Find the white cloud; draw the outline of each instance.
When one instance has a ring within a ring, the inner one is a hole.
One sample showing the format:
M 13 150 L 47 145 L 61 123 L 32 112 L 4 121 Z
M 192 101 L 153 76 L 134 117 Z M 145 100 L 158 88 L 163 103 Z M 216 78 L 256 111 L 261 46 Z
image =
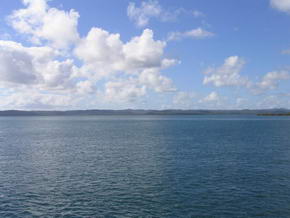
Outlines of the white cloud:
M 9 95 L 3 96 L 0 99 L 0 105 L 2 109 L 35 109 L 33 110 L 40 109 L 53 109 L 57 108 L 61 109 L 71 107 L 75 105 L 77 101 L 72 96 L 62 95 L 43 93 L 41 93 L 37 90 L 31 89 L 23 91 L 19 92 L 15 92 Z
M 127 43 L 121 42 L 119 34 L 111 34 L 108 32 L 99 28 L 92 28 L 86 37 L 80 41 L 74 52 L 79 59 L 82 60 L 84 64 L 81 70 L 83 75 L 93 77 L 97 80 L 104 78 L 109 78 L 113 76 L 121 78 L 127 75 L 131 75 L 137 85 L 133 87 L 145 86 L 148 88 L 158 92 L 170 91 L 174 90 L 172 83 L 170 79 L 160 74 L 161 70 L 177 63 L 177 61 L 173 59 L 168 59 L 164 57 L 164 49 L 167 43 L 153 39 L 153 30 L 145 29 L 140 36 L 134 37 Z M 107 90 L 112 90 L 116 90 L 117 84 L 124 83 L 127 87 L 130 83 L 130 90 L 133 90 L 132 81 L 129 82 L 125 79 L 124 81 L 115 83 L 109 83 Z M 121 92 L 122 98 L 123 100 L 126 93 L 130 95 L 126 92 Z M 143 93 L 145 89 L 140 89 Z M 111 93 L 115 93 L 112 91 L 108 92 Z
M 156 91 L 157 92 L 165 92 L 176 91 L 176 89 L 173 85 L 171 79 L 168 78 L 164 76 L 160 75 L 159 71 L 156 69 L 144 69 L 139 76 L 139 82 Z
M 180 91 L 174 95 L 173 100 L 173 104 L 177 106 L 177 108 L 190 108 L 194 106 L 194 99 L 198 96 L 195 93 L 191 92 L 186 92 Z
M 156 40 L 152 30 L 146 29 L 140 34 L 127 41 L 122 41 L 119 33 L 111 33 L 101 28 L 92 28 L 85 37 L 80 38 L 77 29 L 79 14 L 75 10 L 66 11 L 50 7 L 47 0 L 23 0 L 24 8 L 14 11 L 8 19 L 13 28 L 20 33 L 29 37 L 33 46 L 25 45 L 11 41 L 0 40 L 0 88 L 9 88 L 10 91 L 0 97 L 0 105 L 4 108 L 29 108 L 33 109 L 58 108 L 63 108 L 75 106 L 80 102 L 118 102 L 124 105 L 142 101 L 148 94 L 177 91 L 171 79 L 162 72 L 179 61 L 165 57 L 165 50 L 167 45 L 166 41 Z M 241 58 L 234 56 L 226 59 L 223 66 L 215 68 L 211 68 L 205 83 L 212 83 L 216 86 L 233 85 L 246 85 L 249 81 L 239 75 L 244 63 Z M 171 13 L 175 17 L 181 13 L 189 13 L 184 8 L 170 12 L 163 9 L 158 1 L 143 1 L 140 7 L 136 7 L 134 3 L 130 3 L 127 14 L 140 26 L 146 26 L 153 17 L 163 20 L 168 20 Z M 222 105 L 224 98 L 214 91 L 198 101 L 195 93 L 189 92 L 179 92 L 175 95 L 167 94 L 173 96 L 173 104 L 188 108 L 195 106 L 214 107 Z M 171 33 L 170 40 L 176 40 L 186 38 L 201 39 L 215 35 L 201 28 L 188 31 Z M 205 15 L 198 11 L 190 11 L 191 16 L 201 17 Z
M 81 81 L 76 84 L 77 90 L 78 93 L 82 95 L 91 94 L 95 93 L 96 92 L 96 88 L 93 82 L 88 80 L 83 80 L 85 81 Z
M 205 73 L 206 75 L 203 81 L 204 84 L 208 84 L 212 83 L 213 85 L 217 87 L 228 86 L 244 86 L 249 87 L 250 85 L 250 81 L 246 78 L 240 75 L 240 73 L 245 63 L 245 61 L 241 58 L 237 56 L 231 56 L 227 58 L 226 58 L 224 63 L 222 66 L 214 68 L 209 68 Z
M 162 67 L 162 61 L 166 60 L 163 57 L 164 49 L 166 45 L 166 43 L 162 41 L 155 41 L 153 38 L 153 31 L 148 29 L 145 29 L 140 37 L 135 37 L 130 41 L 124 45 L 123 50 L 125 58 L 126 64 L 125 64 L 127 69 L 141 69 L 157 67 Z
M 152 90 L 156 92 L 170 92 L 176 90 L 172 83 L 170 79 L 166 77 L 161 75 L 157 69 L 145 69 L 138 75 L 133 75 L 128 78 L 124 78 L 115 80 L 109 80 L 105 85 L 105 100 L 111 101 L 126 102 L 132 102 L 137 101 L 141 97 L 146 95 L 148 90 Z
M 0 78 L 1 82 L 24 83 L 33 83 L 37 80 L 37 76 L 33 65 L 33 57 L 27 52 L 22 50 L 19 44 L 13 43 L 10 42 L 9 44 L 16 46 L 16 49 L 12 47 L 12 49 L 6 42 L 4 45 L 3 41 L 0 41 Z
M 217 95 L 219 94 L 215 92 L 211 92 L 211 93 L 202 99 L 202 102 L 216 102 L 220 100 L 221 99 L 219 95 Z
M 200 108 L 217 109 L 223 108 L 227 108 L 229 106 L 227 102 L 226 104 L 226 98 L 218 94 L 218 93 L 214 91 L 210 93 L 209 94 L 202 98 L 198 101 Z
M 153 39 L 153 31 L 146 29 L 140 36 L 134 37 L 129 41 L 125 43 L 121 41 L 119 34 L 112 34 L 99 28 L 92 28 L 86 37 L 79 40 L 73 53 L 75 57 L 70 58 L 65 58 L 62 53 L 50 46 L 26 47 L 18 43 L 11 41 L 0 41 L 0 61 L 1 65 L 0 80 L 1 87 L 19 87 L 18 92 L 25 92 L 31 88 L 36 90 L 53 92 L 56 99 L 59 93 L 65 93 L 69 96 L 79 98 L 87 95 L 98 94 L 98 98 L 103 95 L 104 100 L 124 102 L 128 101 L 131 102 L 147 94 L 147 90 L 158 92 L 174 91 L 175 89 L 170 79 L 162 75 L 160 71 L 177 63 L 175 59 L 169 59 L 164 57 L 164 49 L 167 43 Z M 101 79 L 105 79 L 104 90 L 104 94 L 100 93 L 96 87 L 96 82 Z M 83 62 L 80 69 L 73 63 L 76 56 Z M 36 97 L 31 99 L 36 101 L 38 105 L 45 105 L 44 102 L 39 102 L 39 98 Z M 23 107 L 24 103 L 16 105 Z M 27 104 L 32 105 L 29 101 Z M 18 94 L 14 96 L 22 96 Z
M 207 31 L 199 27 L 200 28 L 193 29 L 189 31 L 183 32 L 173 32 L 169 33 L 168 38 L 167 40 L 169 41 L 176 40 L 180 40 L 186 38 L 197 39 L 201 39 L 208 38 L 214 36 L 214 33 Z
M 204 97 L 199 99 L 198 104 L 199 108 L 215 109 L 224 108 L 228 106 L 225 101 L 225 98 L 217 93 L 218 92 L 213 91 Z
M 21 90 L 26 90 L 32 87 L 41 91 L 52 91 L 55 93 L 65 93 L 69 95 L 89 95 L 97 92 L 96 82 L 103 78 L 106 82 L 104 88 L 104 98 L 126 101 L 133 101 L 143 96 L 150 90 L 157 92 L 166 92 L 175 90 L 171 80 L 161 74 L 162 70 L 178 62 L 173 59 L 168 59 L 164 57 L 164 48 L 167 44 L 162 41 L 155 41 L 153 38 L 153 32 L 147 29 L 139 36 L 132 38 L 129 42 L 125 43 L 120 40 L 119 34 L 111 34 L 101 29 L 93 28 L 88 34 L 88 36 L 80 41 L 74 52 L 83 62 L 81 70 L 75 65 L 73 59 L 65 59 L 60 52 L 48 46 L 30 47 L 26 47 L 18 43 L 11 41 L 0 41 L 0 80 L 1 87 L 22 87 Z
M 48 62 L 43 65 L 41 63 L 42 68 L 41 73 L 43 80 L 43 81 L 47 87 L 64 88 L 71 86 L 71 82 L 70 80 L 75 72 L 78 70 L 74 63 L 72 59 L 68 59 L 64 61 L 59 61 L 55 60 L 51 61 Z M 37 70 L 40 72 L 40 69 Z
M 226 58 L 222 66 L 214 68 L 209 68 L 204 72 L 205 76 L 202 84 L 208 84 L 212 83 L 215 87 L 232 86 L 243 86 L 247 88 L 255 94 L 260 94 L 268 90 L 272 90 L 278 87 L 280 81 L 289 80 L 290 76 L 289 72 L 285 71 L 275 71 L 265 74 L 262 78 L 260 82 L 255 82 L 255 83 L 251 81 L 247 78 L 240 75 L 240 73 L 245 63 L 243 59 L 237 56 L 233 56 Z
M 274 94 L 270 94 L 272 95 L 267 95 L 257 101 L 255 107 L 258 108 L 265 109 L 270 108 L 268 109 L 277 108 L 289 108 L 290 106 L 290 101 L 289 96 L 285 96 Z
M 44 62 L 49 56 L 53 55 L 53 50 L 48 47 L 29 47 L 31 48 L 24 47 L 20 44 L 12 41 L 0 41 L 0 77 L 2 82 L 25 84 L 37 83 L 38 79 L 39 81 L 36 65 L 38 63 Z
M 130 80 L 110 81 L 105 84 L 105 96 L 107 100 L 112 101 L 122 102 L 123 101 L 134 101 L 140 97 L 145 95 L 146 93 L 146 86 L 142 85 L 140 85 L 133 79 L 128 79 Z
M 78 58 L 84 62 L 83 70 L 88 71 L 98 71 L 100 77 L 104 76 L 113 72 L 118 72 L 122 71 L 126 73 L 130 73 L 149 68 L 159 68 L 167 64 L 168 66 L 175 63 L 175 60 L 167 59 L 163 57 L 164 49 L 166 43 L 162 41 L 155 41 L 153 38 L 153 31 L 146 28 L 140 36 L 132 38 L 129 42 L 125 43 L 120 40 L 120 34 L 111 34 L 106 31 L 99 28 L 92 28 L 86 38 L 82 39 L 78 46 L 76 48 L 74 52 Z
M 76 57 L 83 61 L 84 65 L 82 69 L 85 73 L 96 74 L 95 77 L 102 77 L 112 72 L 113 71 L 117 71 L 123 69 L 124 56 L 122 51 L 123 49 L 123 44 L 120 39 L 120 34 L 111 34 L 106 31 L 99 28 L 92 28 L 89 32 L 87 36 L 81 40 L 74 51 Z
M 270 0 L 270 3 L 272 7 L 283 12 L 285 12 L 290 13 L 290 0 Z
M 275 72 L 270 72 L 263 76 L 262 80 L 256 84 L 257 91 L 261 91 L 265 90 L 276 89 L 280 81 L 287 80 L 289 80 L 290 78 L 290 74 L 286 71 L 273 71 Z
M 30 43 L 25 45 L 12 41 L 0 40 L 0 88 L 10 91 L 0 97 L 0 104 L 13 108 L 13 104 L 18 108 L 40 108 L 49 107 L 51 101 L 51 107 L 68 106 L 73 102 L 86 102 L 90 99 L 98 98 L 104 101 L 133 102 L 144 96 L 149 92 L 168 92 L 176 90 L 171 79 L 161 74 L 163 70 L 179 62 L 174 59 L 165 58 L 164 52 L 166 41 L 155 40 L 152 30 L 146 29 L 139 35 L 126 42 L 121 41 L 119 33 L 113 34 L 100 28 L 92 28 L 84 38 L 80 38 L 77 29 L 79 14 L 75 10 L 66 11 L 55 8 L 49 7 L 48 0 L 22 0 L 25 7 L 14 11 L 7 19 L 9 23 L 16 31 L 29 38 Z M 159 6 L 157 0 L 141 4 L 145 11 Z M 165 10 L 161 13 L 165 20 Z M 152 13 L 147 11 L 144 16 Z M 100 102 L 98 99 L 93 102 Z
M 31 41 L 38 44 L 43 40 L 49 41 L 54 47 L 59 48 L 65 48 L 78 40 L 79 36 L 78 37 L 77 27 L 79 15 L 76 11 L 72 10 L 68 12 L 64 11 L 54 8 L 50 8 L 47 4 L 47 0 L 23 0 L 23 4 L 27 7 L 22 9 L 16 10 L 8 17 L 9 22 L 15 30 L 23 34 L 27 34 L 31 36 Z
M 202 17 L 206 16 L 201 12 L 197 10 L 189 10 L 182 8 L 175 9 L 170 11 L 162 7 L 157 0 L 149 0 L 145 1 L 142 1 L 139 7 L 134 2 L 130 2 L 127 8 L 127 15 L 131 21 L 132 20 L 135 24 L 135 25 L 139 27 L 143 27 L 147 26 L 150 22 L 150 20 L 154 18 L 162 21 L 163 22 L 173 21 L 175 20 L 182 14 L 190 15 L 196 18 Z
M 152 0 L 150 1 L 146 1 L 148 2 L 142 1 L 142 2 L 140 7 L 136 7 L 135 3 L 131 2 L 129 4 L 127 10 L 127 14 L 130 19 L 134 21 L 137 26 L 142 27 L 148 25 L 149 21 L 151 18 L 160 16 L 162 12 L 162 9 L 158 2 L 159 1 Z
M 77 70 L 77 68 L 74 64 L 73 60 L 69 59 L 66 59 L 62 61 L 55 60 L 58 54 L 58 52 L 53 49 L 49 47 L 25 47 L 18 43 L 11 41 L 0 41 L 0 84 L 3 86 L 21 85 L 28 86 L 36 86 L 41 89 L 63 89 L 68 87 L 72 76 Z
M 116 80 L 112 80 L 108 81 L 105 85 L 105 98 L 110 101 L 126 102 L 127 101 L 131 102 L 136 101 L 141 97 L 147 94 L 147 91 L 152 90 L 156 92 L 170 92 L 176 90 L 172 83 L 170 79 L 166 77 L 161 75 L 157 69 L 147 69 L 142 71 L 139 75 L 135 75 L 130 77 Z

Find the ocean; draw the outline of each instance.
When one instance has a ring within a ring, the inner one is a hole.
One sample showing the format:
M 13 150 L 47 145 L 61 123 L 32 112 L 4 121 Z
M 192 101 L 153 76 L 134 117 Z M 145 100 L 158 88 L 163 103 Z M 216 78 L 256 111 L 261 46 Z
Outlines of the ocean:
M 226 116 L 216 116 L 54 116 L 0 117 L 0 217 L 205 217 L 290 217 L 290 117 Z

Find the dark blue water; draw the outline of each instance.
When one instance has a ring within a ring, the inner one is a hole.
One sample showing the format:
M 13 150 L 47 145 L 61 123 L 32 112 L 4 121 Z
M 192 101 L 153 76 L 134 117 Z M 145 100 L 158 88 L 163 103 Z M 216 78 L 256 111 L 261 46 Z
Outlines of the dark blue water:
M 122 116 L 92 116 L 88 117 L 0 117 L 0 217 L 115 217 L 290 217 L 290 119 L 286 117 L 226 116 Z

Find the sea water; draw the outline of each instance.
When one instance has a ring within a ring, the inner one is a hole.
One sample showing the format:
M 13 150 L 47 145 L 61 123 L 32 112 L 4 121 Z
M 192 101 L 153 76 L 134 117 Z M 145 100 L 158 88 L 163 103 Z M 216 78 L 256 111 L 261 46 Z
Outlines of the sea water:
M 0 217 L 206 217 L 290 217 L 290 117 L 226 116 L 54 116 L 42 117 L 32 116 L 30 117 L 0 117 Z

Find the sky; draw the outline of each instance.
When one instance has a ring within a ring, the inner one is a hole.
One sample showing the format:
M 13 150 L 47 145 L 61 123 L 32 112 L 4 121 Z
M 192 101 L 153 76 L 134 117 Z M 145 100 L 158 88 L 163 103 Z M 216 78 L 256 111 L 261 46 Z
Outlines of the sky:
M 290 0 L 194 0 L 190 1 L 186 0 L 86 0 L 82 1 L 60 0 L 1 0 L 0 9 L 0 110 L 16 109 L 29 110 L 113 109 L 251 109 L 290 108 Z

